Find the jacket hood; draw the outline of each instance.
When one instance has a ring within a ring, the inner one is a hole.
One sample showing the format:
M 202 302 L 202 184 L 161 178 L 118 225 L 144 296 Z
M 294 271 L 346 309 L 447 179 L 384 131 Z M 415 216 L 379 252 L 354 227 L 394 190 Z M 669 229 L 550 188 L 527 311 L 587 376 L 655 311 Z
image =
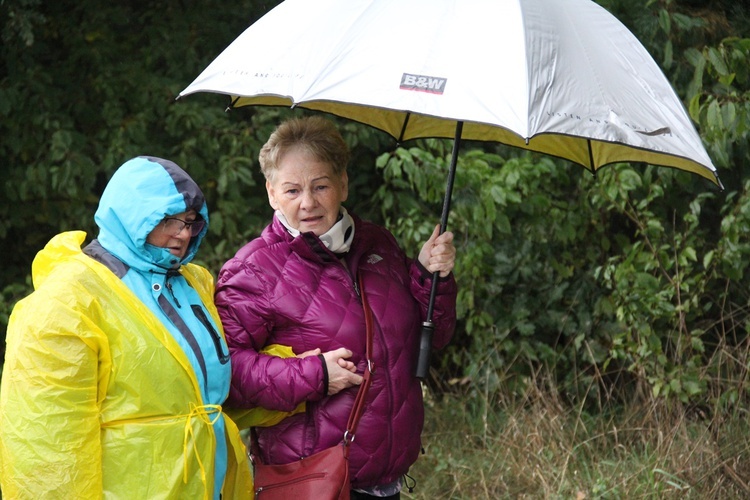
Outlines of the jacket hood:
M 140 156 L 127 161 L 115 173 L 105 188 L 95 215 L 95 222 L 99 228 L 98 241 L 107 250 L 130 267 L 143 271 L 155 270 L 160 272 L 190 262 L 196 253 L 208 229 L 208 211 L 203 194 L 199 187 L 185 171 L 172 161 L 156 157 Z M 193 209 L 207 222 L 201 233 L 192 238 L 185 256 L 180 261 L 165 248 L 159 248 L 145 242 L 148 236 L 164 217 L 184 212 Z

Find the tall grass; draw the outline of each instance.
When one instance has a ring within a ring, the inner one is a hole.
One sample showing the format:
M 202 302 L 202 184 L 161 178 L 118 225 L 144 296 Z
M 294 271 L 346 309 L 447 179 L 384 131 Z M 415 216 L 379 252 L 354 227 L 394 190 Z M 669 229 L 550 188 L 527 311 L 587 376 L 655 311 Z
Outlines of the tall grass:
M 750 498 L 750 416 L 747 409 L 734 410 L 729 414 L 709 416 L 707 410 L 670 405 L 662 400 L 625 404 L 601 405 L 594 414 L 564 402 L 548 381 L 534 380 L 521 395 L 510 396 L 511 392 L 483 393 L 468 385 L 444 391 L 439 399 L 427 398 L 427 418 L 423 441 L 426 452 L 409 472 L 417 483 L 412 493 L 405 489 L 401 497 L 412 499 L 492 499 L 515 498 L 587 499 L 631 499 L 660 498 L 731 499 Z

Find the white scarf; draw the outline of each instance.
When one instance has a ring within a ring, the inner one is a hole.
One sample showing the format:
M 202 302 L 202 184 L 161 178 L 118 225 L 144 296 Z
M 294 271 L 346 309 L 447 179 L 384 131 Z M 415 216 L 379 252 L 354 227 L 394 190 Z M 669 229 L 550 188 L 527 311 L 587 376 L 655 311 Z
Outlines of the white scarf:
M 348 252 L 352 243 L 354 234 L 354 225 L 352 217 L 348 214 L 347 210 L 342 206 L 340 209 L 340 216 L 336 223 L 324 234 L 318 237 L 321 241 L 328 249 L 334 253 L 339 254 Z M 300 231 L 290 226 L 287 220 L 281 211 L 276 210 L 275 215 L 293 237 L 297 237 L 300 233 Z

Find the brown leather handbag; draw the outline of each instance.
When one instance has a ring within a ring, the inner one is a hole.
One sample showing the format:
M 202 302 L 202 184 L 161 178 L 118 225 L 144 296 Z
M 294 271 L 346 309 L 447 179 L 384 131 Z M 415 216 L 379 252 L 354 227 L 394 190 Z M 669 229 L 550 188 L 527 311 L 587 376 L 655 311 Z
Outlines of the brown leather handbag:
M 366 352 L 367 364 L 359 390 L 352 408 L 342 442 L 337 445 L 291 463 L 278 465 L 262 464 L 258 453 L 251 454 L 254 468 L 255 497 L 259 500 L 300 500 L 312 498 L 323 500 L 350 500 L 349 459 L 349 447 L 354 438 L 356 429 L 364 408 L 365 398 L 371 382 L 371 376 L 374 371 L 374 365 L 371 358 L 373 327 L 372 313 L 359 277 L 359 288 L 365 314 L 366 328 Z

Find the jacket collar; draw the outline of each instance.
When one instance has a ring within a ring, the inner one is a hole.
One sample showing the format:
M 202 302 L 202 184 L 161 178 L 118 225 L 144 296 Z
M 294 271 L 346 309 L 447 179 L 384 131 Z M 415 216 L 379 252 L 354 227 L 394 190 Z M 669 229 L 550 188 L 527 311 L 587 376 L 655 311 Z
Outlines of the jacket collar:
M 304 259 L 321 264 L 325 264 L 339 262 L 339 257 L 325 247 L 318 237 L 312 233 L 303 233 L 296 237 L 292 237 L 280 221 L 274 217 L 271 226 L 271 230 L 277 235 L 285 239 L 288 243 L 292 251 Z M 363 233 L 360 229 L 363 223 L 362 220 L 355 215 L 351 214 L 354 222 L 355 228 L 354 238 L 350 250 L 345 256 L 345 260 L 351 268 L 357 268 L 356 264 L 359 260 L 360 256 L 367 251 L 370 246 L 371 236 Z

